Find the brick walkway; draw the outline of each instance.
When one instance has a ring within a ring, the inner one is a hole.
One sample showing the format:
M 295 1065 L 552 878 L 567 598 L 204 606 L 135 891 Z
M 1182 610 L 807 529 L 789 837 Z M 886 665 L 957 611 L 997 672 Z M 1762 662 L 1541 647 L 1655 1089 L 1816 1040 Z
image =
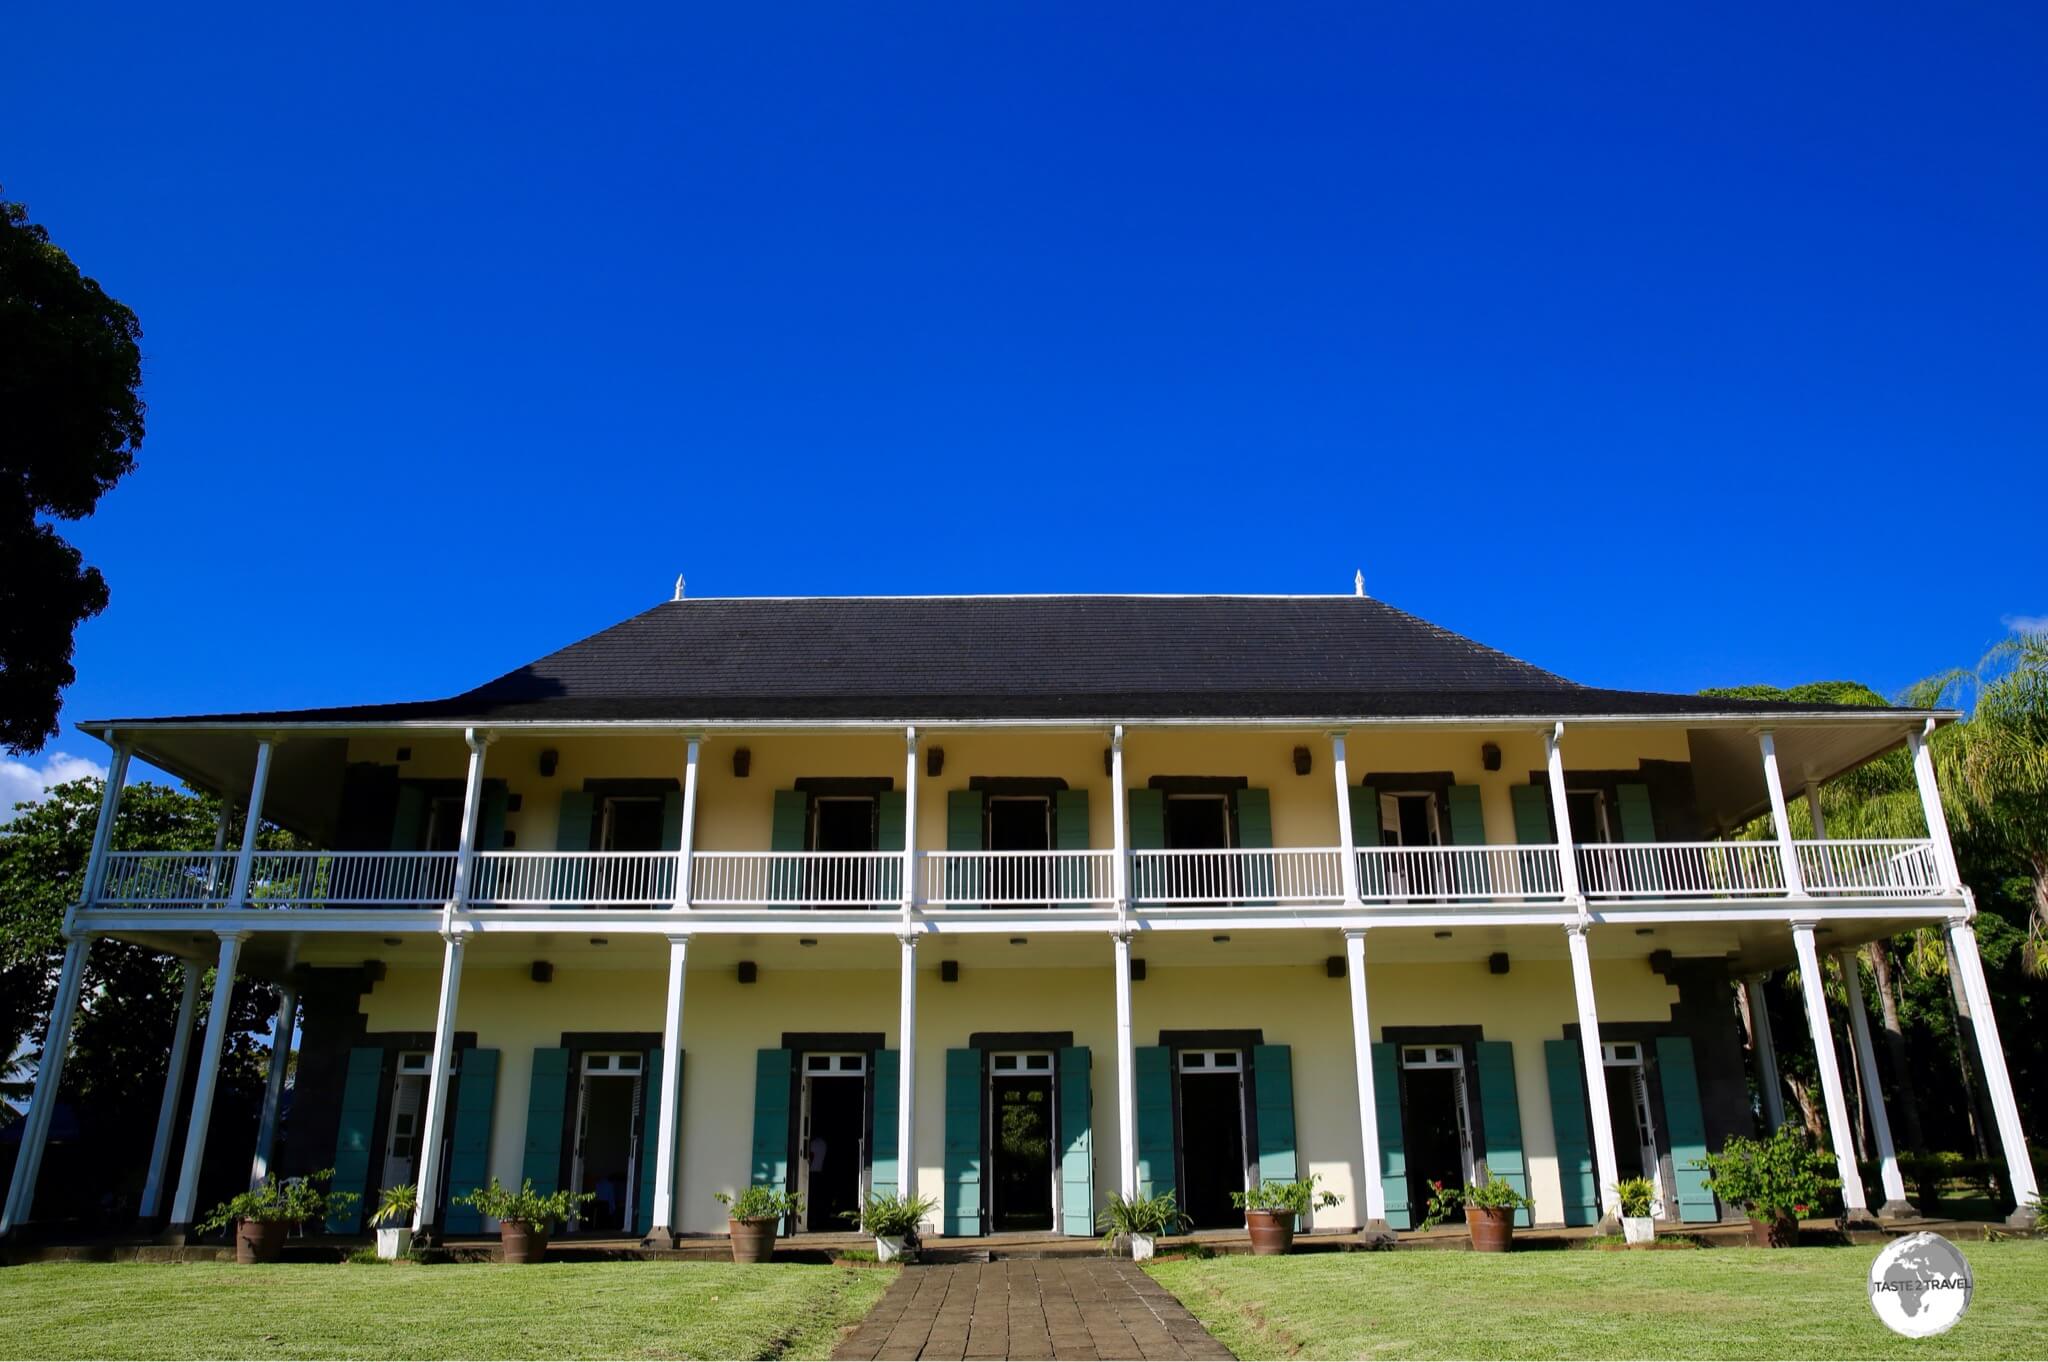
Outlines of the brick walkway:
M 1128 1260 L 1092 1259 L 1018 1259 L 979 1264 L 908 1267 L 832 1357 L 857 1362 L 882 1362 L 898 1359 L 1230 1359 L 1232 1354 L 1203 1329 L 1183 1305 Z

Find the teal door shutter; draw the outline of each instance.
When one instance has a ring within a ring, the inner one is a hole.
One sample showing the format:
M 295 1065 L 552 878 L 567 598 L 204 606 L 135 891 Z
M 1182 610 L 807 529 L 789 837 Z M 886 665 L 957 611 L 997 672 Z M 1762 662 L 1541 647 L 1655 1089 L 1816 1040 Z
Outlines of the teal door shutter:
M 384 1050 L 377 1047 L 354 1047 L 349 1053 L 340 1111 L 331 1189 L 355 1193 L 361 1199 L 327 1217 L 326 1228 L 330 1233 L 353 1234 L 361 1227 L 365 1204 L 374 1206 L 377 1190 L 368 1187 L 371 1152 L 376 1142 L 376 1119 L 383 1089 Z
M 1064 1047 L 1058 1051 L 1058 1081 L 1062 1233 L 1086 1238 L 1094 1233 L 1094 1173 L 1092 1139 L 1092 1095 L 1091 1052 L 1086 1046 Z
M 683 798 L 681 790 L 670 790 L 663 793 L 662 808 L 661 850 L 669 852 L 680 851 L 682 840 L 682 822 Z
M 478 851 L 498 850 L 503 848 L 509 793 L 503 780 L 485 779 L 480 792 L 479 823 L 475 846 Z
M 1357 786 L 1347 789 L 1347 795 L 1354 847 L 1362 849 L 1377 849 L 1381 843 L 1381 820 L 1378 791 L 1372 786 Z M 1385 897 L 1388 892 L 1386 868 L 1379 857 L 1359 857 L 1358 877 L 1360 897 L 1367 899 Z
M 1252 1047 L 1258 1168 L 1261 1181 L 1293 1182 L 1298 1176 L 1290 1047 L 1285 1045 L 1261 1045 Z
M 452 1127 L 452 1144 L 444 1190 L 446 1208 L 443 1218 L 444 1229 L 452 1233 L 477 1233 L 481 1228 L 481 1216 L 473 1207 L 457 1204 L 455 1198 L 469 1194 L 486 1183 L 488 1177 L 490 1142 L 500 1058 L 499 1050 L 470 1048 L 460 1052 Z
M 1371 1044 L 1376 1124 L 1380 1148 L 1381 1175 L 1387 1222 L 1392 1229 L 1411 1229 L 1413 1225 L 1410 1203 L 1409 1181 L 1406 1169 L 1398 1064 L 1394 1044 L 1385 1042 Z
M 1269 790 L 1247 787 L 1237 792 L 1237 831 L 1239 848 L 1249 852 L 1270 851 L 1273 845 Z M 1252 855 L 1244 858 L 1244 872 L 1241 891 L 1252 906 L 1269 906 L 1276 881 L 1274 862 L 1272 856 Z
M 870 1193 L 876 1197 L 897 1195 L 899 1188 L 898 1124 L 900 1052 L 886 1049 L 875 1052 L 872 1067 L 873 1074 L 870 1149 Z
M 1518 785 L 1510 788 L 1516 838 L 1519 845 L 1541 845 L 1554 843 L 1548 789 L 1537 785 Z
M 542 1047 L 533 1053 L 521 1178 L 531 1180 L 536 1191 L 546 1195 L 560 1189 L 562 1142 L 570 1089 L 569 1052 L 566 1048 Z
M 1136 1113 L 1137 1184 L 1139 1197 L 1149 1197 L 1177 1189 L 1170 1049 L 1163 1046 L 1143 1046 L 1133 1048 Z
M 1658 1037 L 1655 1045 L 1679 1216 L 1685 1222 L 1712 1222 L 1718 1219 L 1716 1199 L 1705 1183 L 1705 1171 L 1698 1166 L 1708 1153 L 1692 1043 L 1686 1036 Z
M 637 1207 L 634 1231 L 644 1234 L 653 1228 L 655 1182 L 658 1165 L 659 1122 L 661 1111 L 660 1097 L 664 1070 L 664 1050 L 658 1047 L 648 1052 L 642 1083 L 642 1117 L 639 1137 Z
M 555 850 L 563 852 L 589 851 L 595 807 L 594 797 L 588 791 L 564 790 L 561 795 L 557 823 Z M 553 872 L 555 902 L 574 904 L 588 900 L 589 866 L 578 862 L 556 862 Z
M 390 846 L 392 851 L 414 851 L 420 849 L 426 804 L 424 792 L 417 784 L 402 781 L 398 786 Z
M 950 1236 L 975 1236 L 981 1234 L 982 1052 L 977 1049 L 947 1049 L 945 1081 L 942 1232 Z
M 1566 1226 L 1591 1225 L 1599 1220 L 1599 1190 L 1596 1183 L 1587 1118 L 1583 1067 L 1577 1043 L 1562 1038 L 1544 1041 L 1545 1059 Z
M 806 792 L 790 789 L 774 791 L 771 831 L 771 850 L 780 854 L 805 851 L 809 807 Z M 778 859 L 771 866 L 769 897 L 777 901 L 792 901 L 799 898 L 802 879 L 799 862 Z
M 1457 846 L 1483 846 L 1487 842 L 1480 788 L 1474 785 L 1452 785 L 1448 791 L 1451 843 Z M 1452 891 L 1464 895 L 1483 895 L 1491 891 L 1487 868 L 1478 857 L 1457 861 Z
M 1083 852 L 1090 849 L 1091 837 L 1088 793 L 1084 788 L 1056 791 L 1054 812 L 1055 824 L 1055 850 L 1062 852 Z M 1073 902 L 1082 899 L 1095 889 L 1089 873 L 1090 858 L 1079 856 L 1061 856 L 1059 860 L 1059 893 L 1062 899 Z M 1108 883 L 1103 883 L 1099 892 L 1109 893 Z
M 791 1147 L 791 1091 L 794 1068 L 794 1053 L 786 1049 L 761 1049 L 757 1052 L 750 1184 L 783 1190 L 792 1186 Z
M 1127 830 L 1130 851 L 1160 850 L 1165 846 L 1163 792 L 1151 789 L 1130 789 L 1127 794 Z M 1159 897 L 1164 881 L 1158 865 L 1133 861 L 1129 890 L 1135 900 L 1151 900 Z
M 984 793 L 977 790 L 952 790 L 947 794 L 947 850 L 954 852 L 981 852 L 984 848 Z M 946 892 L 951 908 L 981 908 L 982 876 L 980 863 L 971 860 L 966 862 L 948 862 L 946 873 Z
M 905 846 L 906 797 L 903 791 L 882 791 L 877 797 L 876 850 L 901 852 Z M 900 859 L 883 860 L 878 866 L 875 881 L 878 902 L 898 902 L 905 894 L 901 882 L 902 863 Z
M 1647 843 L 1656 841 L 1652 806 L 1647 785 L 1636 783 L 1625 783 L 1616 785 L 1616 792 L 1622 841 L 1632 843 Z
M 1484 1132 L 1484 1156 L 1488 1170 L 1509 1182 L 1520 1194 L 1529 1195 L 1529 1188 L 1511 1043 L 1504 1041 L 1479 1041 L 1474 1048 L 1479 1089 L 1478 1100 Z M 1527 1207 L 1516 1209 L 1515 1226 L 1528 1228 L 1532 1215 Z

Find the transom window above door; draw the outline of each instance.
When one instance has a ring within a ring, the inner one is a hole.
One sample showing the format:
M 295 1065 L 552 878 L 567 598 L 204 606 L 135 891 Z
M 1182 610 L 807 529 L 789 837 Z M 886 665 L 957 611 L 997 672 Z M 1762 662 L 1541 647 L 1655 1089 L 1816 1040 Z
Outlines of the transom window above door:
M 1635 1042 L 1607 1042 L 1602 1045 L 1603 1063 L 1609 1066 L 1619 1066 L 1640 1065 L 1643 1061 L 1640 1043 Z
M 990 1062 L 991 1073 L 996 1075 L 1049 1074 L 1052 1070 L 1053 1056 L 1048 1052 L 1025 1052 L 1021 1053 L 996 1053 L 991 1055 Z
M 835 1054 L 815 1054 L 807 1053 L 804 1057 L 804 1069 L 807 1074 L 823 1076 L 860 1076 L 866 1073 L 866 1055 L 857 1053 Z
M 588 1075 L 637 1075 L 642 1071 L 643 1056 L 635 1051 L 614 1053 L 590 1053 L 583 1056 L 583 1072 Z
M 1403 1047 L 1402 1062 L 1404 1067 L 1412 1069 L 1463 1068 L 1462 1047 L 1455 1045 L 1417 1045 Z
M 1178 1057 L 1178 1067 L 1182 1073 L 1202 1073 L 1241 1072 L 1243 1064 L 1242 1052 L 1235 1050 L 1182 1050 Z

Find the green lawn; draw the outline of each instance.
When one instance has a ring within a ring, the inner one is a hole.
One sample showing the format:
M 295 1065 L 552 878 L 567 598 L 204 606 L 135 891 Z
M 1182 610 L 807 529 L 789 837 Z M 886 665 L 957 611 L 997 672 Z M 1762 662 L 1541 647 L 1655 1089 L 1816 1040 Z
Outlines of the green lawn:
M 1722 1248 L 1693 1252 L 1528 1251 L 1502 1256 L 1443 1251 L 1170 1261 L 1150 1265 L 1151 1273 L 1242 1358 L 1637 1358 L 2041 1358 L 2048 1355 L 2048 1242 L 1961 1243 L 1976 1278 L 1973 1305 L 1948 1334 L 1917 1342 L 1894 1335 L 1878 1322 L 1867 1303 L 1866 1273 L 1879 1247 L 1776 1249 Z
M 745 1267 L 716 1263 L 549 1263 L 540 1266 L 438 1265 L 40 1264 L 0 1268 L 0 1358 L 825 1358 L 841 1327 L 857 1321 L 894 1275 L 882 1270 L 799 1265 Z

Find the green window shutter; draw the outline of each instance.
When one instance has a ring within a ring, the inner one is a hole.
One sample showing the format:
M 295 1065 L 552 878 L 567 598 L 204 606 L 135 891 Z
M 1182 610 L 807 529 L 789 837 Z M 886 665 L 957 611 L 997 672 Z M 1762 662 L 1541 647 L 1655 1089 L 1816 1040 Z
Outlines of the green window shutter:
M 1094 1233 L 1094 1174 L 1092 1136 L 1092 1057 L 1086 1046 L 1060 1048 L 1058 1055 L 1059 1136 L 1061 1153 L 1062 1233 L 1086 1238 Z
M 791 1158 L 791 1093 L 794 1053 L 787 1049 L 761 1049 L 757 1051 L 753 1125 L 751 1185 L 782 1189 L 793 1187 Z
M 1705 1170 L 1698 1166 L 1707 1154 L 1706 1137 L 1691 1039 L 1681 1036 L 1658 1037 L 1655 1046 L 1680 1219 L 1687 1222 L 1713 1222 L 1719 1218 L 1715 1199 L 1705 1182 Z
M 1349 788 L 1347 792 L 1354 847 L 1375 848 L 1381 844 L 1381 818 L 1378 792 L 1374 787 L 1363 785 Z
M 1518 785 L 1510 788 L 1516 839 L 1519 845 L 1541 845 L 1554 843 L 1548 788 L 1537 785 Z
M 642 1118 L 639 1136 L 637 1210 L 633 1228 L 644 1235 L 653 1227 L 655 1180 L 658 1167 L 658 1150 L 661 1090 L 664 1070 L 664 1049 L 656 1048 L 648 1052 L 641 1085 L 642 1097 Z
M 562 1140 L 569 1098 L 569 1050 L 558 1047 L 540 1047 L 533 1052 L 521 1178 L 531 1180 L 537 1192 L 548 1194 L 560 1189 Z
M 1451 843 L 1457 846 L 1483 846 L 1487 842 L 1480 788 L 1475 785 L 1452 785 L 1448 791 Z M 1486 894 L 1490 887 L 1486 865 L 1459 861 L 1455 863 L 1456 881 L 1452 888 L 1459 894 Z
M 1136 1111 L 1136 1139 L 1138 1196 L 1154 1196 L 1177 1188 L 1171 1065 L 1171 1051 L 1165 1046 L 1139 1046 L 1133 1050 Z
M 683 796 L 681 790 L 671 790 L 663 793 L 662 812 L 661 851 L 678 852 L 682 844 L 682 826 Z
M 1159 850 L 1165 847 L 1164 808 L 1163 792 L 1151 789 L 1132 789 L 1127 792 L 1127 819 L 1128 849 L 1132 851 Z M 1157 866 L 1138 863 L 1132 867 L 1129 891 L 1135 899 L 1157 899 L 1164 882 Z
M 426 805 L 424 791 L 416 783 L 399 782 L 390 845 L 392 851 L 413 851 L 420 849 Z
M 901 852 L 905 845 L 906 798 L 904 791 L 882 791 L 877 797 L 876 850 Z M 884 902 L 898 901 L 903 895 L 900 860 L 885 860 L 877 867 L 876 882 L 878 900 Z
M 1385 1042 L 1371 1044 L 1376 1122 L 1380 1147 L 1381 1175 L 1387 1222 L 1393 1230 L 1413 1228 L 1405 1155 L 1398 1067 L 1394 1044 Z
M 1647 785 L 1638 783 L 1623 783 L 1616 786 L 1617 802 L 1622 841 L 1632 843 L 1648 843 L 1656 840 L 1652 806 Z
M 368 1187 L 371 1153 L 377 1143 L 376 1120 L 384 1086 L 384 1051 L 377 1047 L 357 1047 L 350 1049 L 341 1103 L 334 1159 L 335 1174 L 330 1186 L 335 1191 L 355 1192 L 361 1199 L 327 1218 L 326 1227 L 330 1233 L 353 1234 L 360 1228 L 365 1204 L 374 1204 L 377 1190 Z
M 1529 1195 L 1528 1180 L 1511 1043 L 1504 1041 L 1479 1041 L 1474 1048 L 1479 1090 L 1478 1099 L 1484 1131 L 1484 1156 L 1489 1171 L 1507 1180 L 1520 1194 Z M 1527 1227 L 1532 1223 L 1528 1208 L 1518 1208 L 1514 1219 L 1517 1227 Z
M 1262 1045 L 1251 1048 L 1256 1096 L 1255 1113 L 1258 1168 L 1261 1181 L 1293 1182 L 1298 1176 L 1290 1047 L 1285 1045 Z
M 460 1053 L 452 1128 L 452 1146 L 443 1192 L 447 1204 L 442 1220 L 447 1232 L 475 1233 L 481 1229 L 481 1215 L 472 1207 L 456 1204 L 455 1199 L 484 1185 L 488 1177 L 490 1143 L 500 1057 L 499 1050 L 470 1048 Z
M 1583 1067 L 1577 1043 L 1565 1038 L 1544 1041 L 1545 1057 L 1565 1222 L 1567 1226 L 1592 1225 L 1601 1217 L 1587 1119 Z
M 899 1190 L 898 1130 L 897 1125 L 900 1096 L 899 1079 L 900 1055 L 897 1050 L 875 1051 L 872 1067 L 872 1130 L 870 1140 L 870 1193 L 875 1196 L 894 1196 Z
M 945 1079 L 942 1232 L 950 1236 L 975 1236 L 981 1233 L 982 1100 L 983 1072 L 980 1049 L 947 1049 Z
M 1055 824 L 1055 849 L 1061 852 L 1080 852 L 1090 850 L 1091 836 L 1088 792 L 1084 789 L 1056 791 L 1054 812 Z M 1064 856 L 1059 859 L 1059 892 L 1064 899 L 1074 900 L 1090 891 L 1089 858 Z
M 780 853 L 805 851 L 809 806 L 805 791 L 790 789 L 774 791 L 771 833 L 771 850 Z M 799 864 L 791 861 L 776 861 L 771 866 L 770 898 L 779 901 L 797 900 L 801 895 L 802 878 Z
M 556 851 L 581 852 L 590 850 L 591 835 L 595 806 L 594 798 L 588 791 L 564 790 L 561 795 L 556 830 Z M 558 862 L 552 871 L 555 902 L 572 904 L 587 901 L 590 868 L 586 863 Z
M 947 794 L 947 850 L 957 852 L 981 852 L 984 848 L 984 793 L 976 790 L 952 790 Z M 971 909 L 983 906 L 978 902 L 982 889 L 982 874 L 980 864 L 971 862 L 948 862 L 946 877 L 946 892 L 951 907 Z
M 486 779 L 482 786 L 476 849 L 480 851 L 503 849 L 509 792 L 502 780 Z
M 1247 852 L 1269 851 L 1273 845 L 1269 790 L 1260 788 L 1247 788 L 1237 792 L 1237 832 L 1239 847 Z M 1255 856 L 1245 857 L 1242 891 L 1254 906 L 1268 906 L 1275 884 L 1275 868 L 1271 856 Z

